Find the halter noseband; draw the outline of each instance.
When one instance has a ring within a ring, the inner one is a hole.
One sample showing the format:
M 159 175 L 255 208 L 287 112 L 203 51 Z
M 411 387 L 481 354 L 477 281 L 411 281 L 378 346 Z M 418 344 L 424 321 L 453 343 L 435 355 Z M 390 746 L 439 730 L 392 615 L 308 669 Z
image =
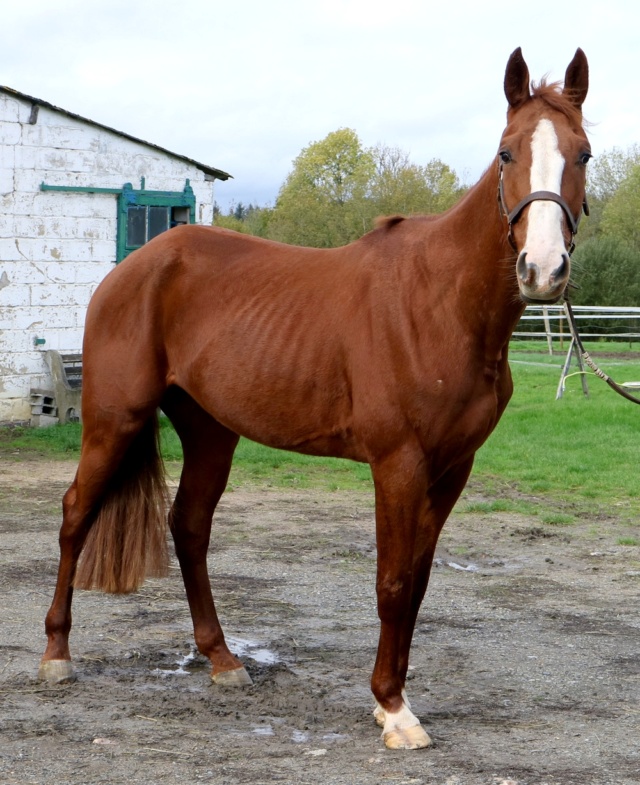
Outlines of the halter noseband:
M 567 218 L 571 234 L 571 239 L 568 254 L 572 254 L 575 247 L 574 238 L 577 232 L 581 216 L 575 217 L 565 200 L 557 193 L 544 190 L 537 191 L 527 194 L 510 212 L 506 205 L 504 193 L 503 174 L 503 164 L 500 160 L 499 170 L 498 200 L 501 212 L 506 217 L 508 224 L 508 240 L 514 251 L 517 251 L 512 232 L 512 227 L 519 219 L 525 207 L 535 201 L 553 201 L 560 205 Z M 585 194 L 582 207 L 585 215 L 589 216 L 589 208 Z

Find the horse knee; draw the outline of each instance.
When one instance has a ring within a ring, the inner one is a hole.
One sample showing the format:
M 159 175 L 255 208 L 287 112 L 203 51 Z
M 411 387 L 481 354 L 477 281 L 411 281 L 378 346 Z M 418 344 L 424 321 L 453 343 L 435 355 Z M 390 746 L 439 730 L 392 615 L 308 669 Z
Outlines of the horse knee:
M 170 521 L 170 529 L 172 534 L 177 555 L 179 559 L 183 557 L 189 558 L 205 554 L 209 545 L 211 520 L 205 520 L 198 522 L 191 521 L 187 524 L 183 521 L 178 520 L 175 516 L 171 516 Z

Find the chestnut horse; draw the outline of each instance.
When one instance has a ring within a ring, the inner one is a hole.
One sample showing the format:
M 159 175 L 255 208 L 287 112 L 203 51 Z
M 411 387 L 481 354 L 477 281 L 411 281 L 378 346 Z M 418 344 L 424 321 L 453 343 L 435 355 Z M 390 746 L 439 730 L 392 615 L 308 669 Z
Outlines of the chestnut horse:
M 378 560 L 376 584 L 381 634 L 371 684 L 376 703 L 374 714 L 388 748 L 422 748 L 431 741 L 411 709 L 404 689 L 414 624 L 426 590 L 437 538 L 470 473 L 475 453 L 494 429 L 513 391 L 507 356 L 509 338 L 527 302 L 555 302 L 563 295 L 570 273 L 570 249 L 585 198 L 585 167 L 590 155 L 580 111 L 588 90 L 588 64 L 579 48 L 565 74 L 564 87 L 543 82 L 533 88 L 520 48 L 508 60 L 504 84 L 509 113 L 496 160 L 456 206 L 438 217 L 387 218 L 362 238 L 340 249 L 313 249 L 288 246 L 212 227 L 183 226 L 164 233 L 127 258 L 99 285 L 88 311 L 84 341 L 83 428 L 81 457 L 75 478 L 64 497 L 57 586 L 45 623 L 48 640 L 39 675 L 50 682 L 73 679 L 69 647 L 73 586 L 129 593 L 149 574 L 161 573 L 166 563 L 166 494 L 156 438 L 158 407 L 166 413 L 182 441 L 185 464 L 168 520 L 188 597 L 197 647 L 212 662 L 212 680 L 225 685 L 251 683 L 241 661 L 229 651 L 215 611 L 206 564 L 213 513 L 225 487 L 239 434 L 272 447 L 369 463 L 374 481 Z

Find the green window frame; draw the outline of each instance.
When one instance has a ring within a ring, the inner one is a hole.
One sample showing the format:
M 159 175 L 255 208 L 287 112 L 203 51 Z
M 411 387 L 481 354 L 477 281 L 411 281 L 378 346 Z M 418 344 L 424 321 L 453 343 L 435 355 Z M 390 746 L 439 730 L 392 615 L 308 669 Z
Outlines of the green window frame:
M 182 192 L 158 191 L 146 190 L 143 177 L 140 190 L 135 190 L 129 182 L 125 184 L 118 196 L 117 247 L 116 262 L 119 263 L 131 253 L 159 234 L 174 226 L 191 223 L 195 223 L 195 196 L 188 179 Z

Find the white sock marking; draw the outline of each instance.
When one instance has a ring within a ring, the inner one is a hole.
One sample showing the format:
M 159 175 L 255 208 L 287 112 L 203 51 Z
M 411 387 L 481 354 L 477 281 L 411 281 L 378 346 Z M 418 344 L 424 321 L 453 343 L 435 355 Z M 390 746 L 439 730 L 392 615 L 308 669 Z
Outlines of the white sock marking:
M 410 710 L 405 703 L 398 712 L 385 712 L 385 718 L 383 730 L 383 736 L 392 731 L 401 731 L 415 726 L 420 725 L 420 721 Z

